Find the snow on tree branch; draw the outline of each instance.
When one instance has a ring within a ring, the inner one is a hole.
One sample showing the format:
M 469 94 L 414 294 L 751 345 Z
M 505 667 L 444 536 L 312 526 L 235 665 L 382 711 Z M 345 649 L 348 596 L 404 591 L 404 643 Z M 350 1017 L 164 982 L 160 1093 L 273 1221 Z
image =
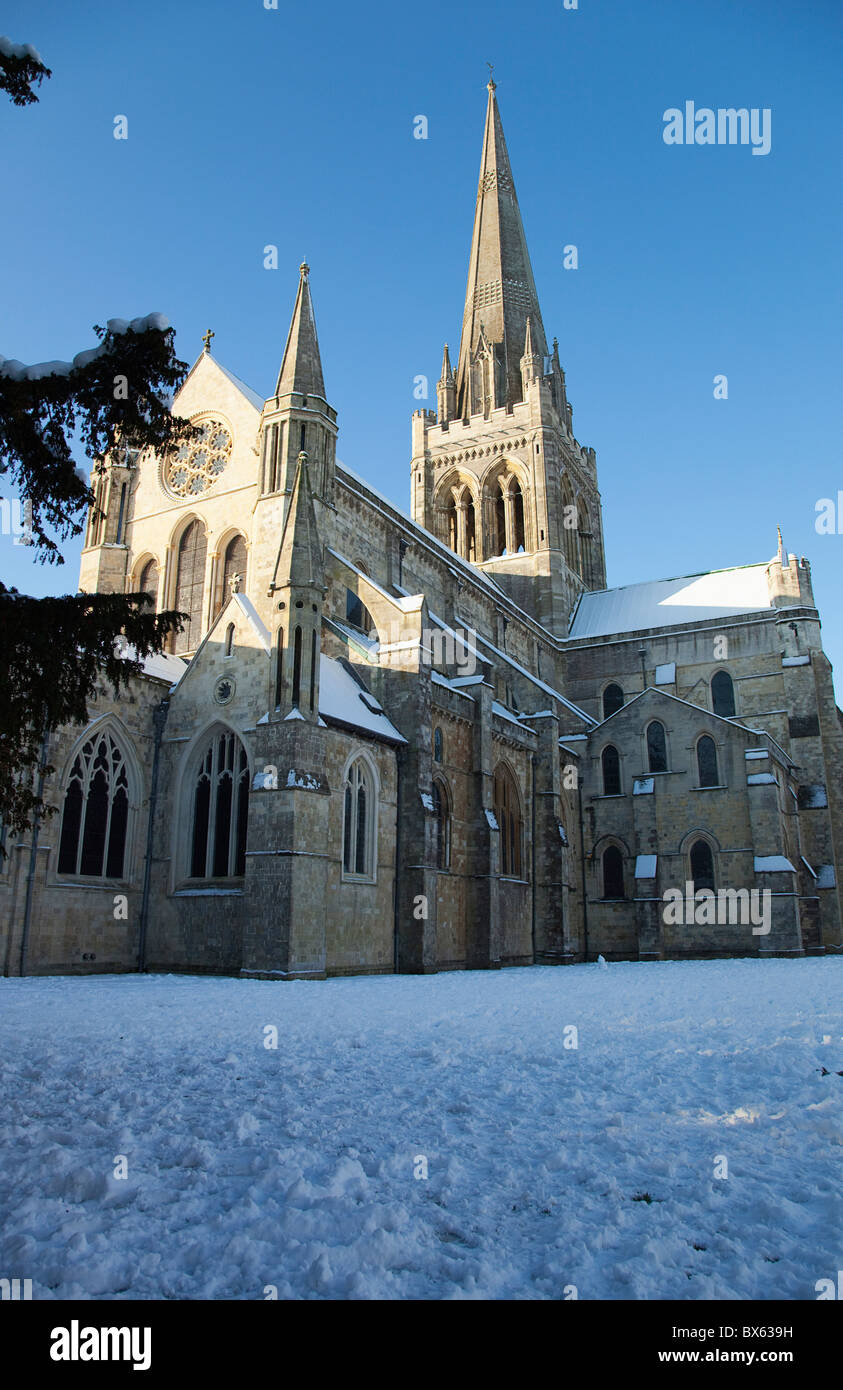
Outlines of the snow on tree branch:
M 34 85 L 42 83 L 42 79 L 51 77 L 51 70 L 44 65 L 37 50 L 30 44 L 17 44 L 5 36 L 0 36 L 0 90 L 6 91 L 14 104 L 21 106 L 39 101 L 33 89 Z

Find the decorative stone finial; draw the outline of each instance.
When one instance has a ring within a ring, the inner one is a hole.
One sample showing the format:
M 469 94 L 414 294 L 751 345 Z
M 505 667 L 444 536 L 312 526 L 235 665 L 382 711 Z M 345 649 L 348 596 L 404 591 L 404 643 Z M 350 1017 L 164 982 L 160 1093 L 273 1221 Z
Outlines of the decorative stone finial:
M 241 577 L 239 573 L 234 573 L 229 580 L 230 593 L 235 594 L 240 591 Z
M 300 275 L 302 279 L 307 279 L 309 272 L 310 267 L 304 259 L 300 266 Z
M 490 74 L 489 81 L 486 88 L 491 92 L 496 91 L 496 83 L 494 82 L 492 74 L 494 64 L 487 62 Z

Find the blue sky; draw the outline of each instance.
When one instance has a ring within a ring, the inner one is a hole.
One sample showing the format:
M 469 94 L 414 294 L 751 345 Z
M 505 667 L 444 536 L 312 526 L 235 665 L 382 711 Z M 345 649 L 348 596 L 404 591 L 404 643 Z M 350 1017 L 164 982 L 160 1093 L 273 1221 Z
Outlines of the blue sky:
M 828 653 L 843 676 L 842 536 L 815 533 L 816 502 L 841 490 L 841 280 L 843 6 L 836 0 L 581 1 L 575 11 L 556 3 L 380 4 L 264 7 L 263 0 L 109 1 L 40 7 L 8 0 L 1 24 L 12 40 L 34 43 L 53 72 L 36 107 L 0 106 L 2 304 L 0 354 L 29 361 L 69 356 L 94 343 L 93 323 L 160 310 L 176 325 L 178 354 L 192 363 L 210 326 L 218 359 L 263 394 L 274 385 L 303 256 L 309 261 L 328 395 L 340 414 L 339 457 L 406 509 L 409 497 L 409 420 L 417 374 L 435 383 L 446 338 L 456 360 L 485 106 L 486 62 L 491 60 L 547 334 L 558 337 L 579 441 L 597 449 L 610 585 L 767 560 L 781 523 L 787 548 L 810 558 Z M 748 147 L 668 147 L 662 140 L 663 112 L 690 99 L 700 106 L 771 108 L 772 152 L 754 157 Z M 75 590 L 79 542 L 61 569 L 41 566 L 0 536 L 1 577 L 32 594 Z M 279 270 L 262 267 L 266 244 L 278 245 Z M 566 244 L 578 246 L 579 269 L 562 268 Z M 128 116 L 128 140 L 112 138 L 117 114 Z M 428 117 L 428 140 L 412 138 L 416 115 Z M 715 400 L 713 378 L 728 377 L 728 400 Z

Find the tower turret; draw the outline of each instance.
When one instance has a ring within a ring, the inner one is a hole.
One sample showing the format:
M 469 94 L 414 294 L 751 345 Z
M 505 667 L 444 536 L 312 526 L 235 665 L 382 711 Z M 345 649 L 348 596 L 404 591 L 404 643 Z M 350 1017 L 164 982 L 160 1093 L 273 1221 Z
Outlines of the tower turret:
M 319 662 L 321 643 L 322 603 L 325 592 L 323 558 L 309 476 L 308 455 L 300 452 L 269 594 L 275 613 L 273 625 L 275 698 L 274 703 L 276 717 L 285 718 L 295 710 L 302 719 L 318 722 Z
M 307 265 L 303 261 L 294 308 L 274 395 L 265 403 L 261 423 L 260 464 L 260 492 L 262 496 L 280 492 L 289 495 L 295 475 L 298 456 L 304 450 L 308 455 L 314 495 L 329 505 L 333 503 L 336 434 L 336 412 L 327 402 Z

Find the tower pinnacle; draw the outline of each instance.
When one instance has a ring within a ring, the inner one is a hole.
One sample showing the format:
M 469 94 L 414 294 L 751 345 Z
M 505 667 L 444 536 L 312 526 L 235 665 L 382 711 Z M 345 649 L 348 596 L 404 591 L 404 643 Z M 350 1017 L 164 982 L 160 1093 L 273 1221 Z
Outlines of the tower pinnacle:
M 299 268 L 300 277 L 294 309 L 275 392 L 276 397 L 294 392 L 307 396 L 313 394 L 325 400 L 325 390 L 314 314 L 309 285 L 309 266 L 303 261 Z

